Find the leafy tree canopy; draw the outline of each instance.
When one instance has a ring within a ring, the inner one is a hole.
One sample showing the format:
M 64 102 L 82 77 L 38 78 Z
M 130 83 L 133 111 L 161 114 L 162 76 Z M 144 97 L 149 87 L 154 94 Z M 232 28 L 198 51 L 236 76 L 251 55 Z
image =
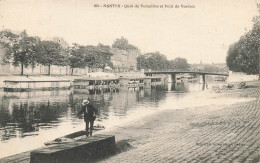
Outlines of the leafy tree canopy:
M 100 68 L 105 69 L 103 68 L 107 65 L 111 67 L 113 67 L 113 65 L 110 61 L 110 57 L 114 54 L 110 53 L 110 47 L 102 44 L 99 44 L 96 46 L 89 45 L 85 46 L 74 44 L 72 48 L 70 50 L 70 55 L 69 59 L 71 68 L 83 68 L 87 66 L 91 68 Z
M 149 69 L 158 71 L 162 70 L 171 69 L 180 69 L 185 70 L 189 68 L 190 67 L 186 59 L 184 58 L 176 58 L 173 60 L 167 60 L 166 56 L 157 52 L 153 53 L 147 53 L 143 55 L 139 55 L 137 59 L 137 68 L 140 69 L 144 69 L 148 70 Z
M 6 30 L 0 32 L 0 42 L 1 46 L 4 50 L 5 53 L 2 59 L 5 63 L 9 62 L 12 57 L 13 52 L 13 48 L 14 44 L 17 44 L 19 39 L 18 40 L 19 36 L 19 35 Z
M 121 50 L 131 51 L 135 50 L 139 50 L 136 46 L 129 44 L 128 40 L 126 38 L 122 37 L 120 39 L 116 39 L 112 46 L 113 48 L 117 48 Z
M 170 61 L 170 68 L 174 69 L 178 69 L 187 70 L 190 66 L 187 61 L 187 59 L 178 57 L 179 58 L 175 58 L 175 59 Z
M 23 69 L 24 67 L 28 67 L 30 65 L 34 66 L 36 62 L 34 58 L 37 58 L 36 47 L 40 40 L 38 37 L 31 37 L 27 35 L 26 31 L 24 31 L 19 34 L 13 34 L 12 32 L 6 31 L 2 31 L 0 34 L 1 43 L 4 47 L 6 52 L 5 55 L 3 59 L 5 62 L 10 61 L 11 57 L 12 59 L 12 65 L 17 66 L 21 65 L 21 73 L 23 76 Z
M 49 68 L 48 74 L 50 75 L 51 64 L 52 65 L 65 66 L 63 65 L 67 63 L 68 62 L 64 59 L 68 59 L 64 50 L 60 44 L 52 41 L 40 41 L 37 47 L 37 55 L 38 53 L 37 63 L 39 63 L 43 65 L 48 66 Z
M 156 52 L 154 53 L 147 53 L 143 55 L 139 55 L 137 59 L 137 68 L 139 69 L 143 69 L 160 70 L 167 69 L 168 67 L 168 61 L 165 55 L 158 53 L 160 52 Z
M 253 20 L 254 24 L 252 30 L 251 30 L 245 34 L 246 35 L 241 36 L 239 41 L 231 45 L 230 46 L 227 55 L 226 61 L 228 66 L 230 70 L 237 72 L 244 72 L 248 74 L 258 74 L 259 72 L 259 58 L 260 38 L 260 17 L 258 16 L 259 17 L 254 17 Z
M 61 51 L 62 53 L 62 48 L 60 44 L 52 41 L 41 41 L 38 46 L 37 49 L 39 51 L 37 51 L 40 55 L 39 54 L 38 62 L 44 65 L 60 65 L 61 58 L 60 57 Z
M 85 56 L 87 55 L 86 48 L 83 46 L 81 46 L 77 44 L 73 44 L 73 45 L 70 50 L 69 64 L 71 68 L 83 68 L 87 66 L 86 62 L 85 61 Z

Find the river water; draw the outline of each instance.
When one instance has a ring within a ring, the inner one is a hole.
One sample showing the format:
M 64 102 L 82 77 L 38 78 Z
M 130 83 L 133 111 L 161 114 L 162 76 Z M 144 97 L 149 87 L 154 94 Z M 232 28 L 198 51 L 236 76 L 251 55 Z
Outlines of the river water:
M 94 90 L 93 91 L 83 90 L 78 91 L 73 89 L 69 90 L 38 91 L 24 92 L 8 92 L 0 91 L 0 149 L 0 158 L 38 148 L 43 147 L 45 142 L 49 141 L 62 136 L 84 129 L 84 120 L 75 116 L 80 109 L 80 106 L 83 99 L 89 99 L 92 104 L 99 110 L 95 124 L 105 126 L 106 130 L 117 128 L 124 124 L 148 114 L 160 111 L 166 109 L 182 109 L 192 107 L 211 105 L 222 103 L 234 102 L 234 99 L 223 98 L 218 101 L 214 100 L 213 93 L 206 88 L 203 92 L 203 85 L 197 82 L 191 83 L 169 83 L 162 85 L 149 88 L 124 88 L 116 89 Z M 212 86 L 209 83 L 208 87 Z

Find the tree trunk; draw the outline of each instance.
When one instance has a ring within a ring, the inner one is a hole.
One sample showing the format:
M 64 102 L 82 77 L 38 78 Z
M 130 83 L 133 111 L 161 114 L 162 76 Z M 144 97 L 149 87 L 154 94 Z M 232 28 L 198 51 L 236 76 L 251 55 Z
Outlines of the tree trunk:
M 51 65 L 49 65 L 48 68 L 49 68 L 48 71 L 48 75 L 50 75 L 50 70 L 51 72 L 50 68 L 51 70 Z
M 73 72 L 74 68 L 71 68 L 71 75 L 73 75 Z
M 24 67 L 23 63 L 21 63 L 21 75 L 23 75 L 23 71 Z

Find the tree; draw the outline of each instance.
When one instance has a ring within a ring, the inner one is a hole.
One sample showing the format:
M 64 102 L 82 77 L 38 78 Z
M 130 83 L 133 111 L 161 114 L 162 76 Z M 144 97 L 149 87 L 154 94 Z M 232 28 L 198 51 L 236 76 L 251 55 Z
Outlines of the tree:
M 253 21 L 254 23 L 251 35 L 252 35 L 255 40 L 255 42 L 259 43 L 258 44 L 258 70 L 259 76 L 258 80 L 260 80 L 260 16 L 258 16 L 254 18 Z M 260 14 L 260 9 L 258 10 L 259 12 Z M 256 58 L 257 60 L 257 57 Z
M 86 46 L 86 51 L 85 62 L 86 62 L 88 67 L 93 68 L 100 68 L 104 70 L 105 66 L 107 65 L 113 68 L 113 65 L 111 61 L 110 62 L 110 57 L 114 54 L 110 53 L 110 48 L 111 47 L 100 44 L 97 46 L 92 46 L 90 45 Z
M 73 75 L 73 72 L 74 68 L 83 68 L 87 66 L 87 62 L 86 62 L 85 58 L 87 54 L 86 47 L 78 45 L 79 44 L 73 44 L 73 46 L 70 50 L 69 63 L 71 70 L 72 68 L 71 75 Z
M 165 55 L 158 53 L 160 52 L 157 52 L 153 53 L 147 53 L 143 55 L 139 55 L 137 59 L 137 65 L 138 69 L 144 69 L 159 70 L 168 69 L 168 61 Z
M 237 72 L 244 72 L 248 74 L 260 74 L 259 65 L 260 63 L 259 58 L 260 38 L 260 18 L 258 17 L 254 17 L 253 20 L 254 24 L 252 30 L 251 30 L 244 35 L 240 37 L 240 40 L 230 46 L 228 51 L 226 61 L 228 66 L 230 70 Z
M 7 31 L 3 31 L 0 33 L 1 39 L 1 43 L 4 47 L 6 52 L 4 58 L 2 59 L 6 62 L 10 61 L 12 58 L 12 64 L 15 66 L 21 66 L 21 75 L 23 75 L 24 74 L 23 69 L 24 71 L 24 67 L 28 67 L 30 65 L 34 66 L 36 62 L 35 63 L 35 58 L 37 58 L 36 48 L 39 41 L 40 41 L 39 38 L 35 37 L 29 37 L 26 32 L 27 31 L 24 31 L 17 35 L 12 33 L 12 32 Z
M 113 53 L 109 52 L 111 51 L 111 49 L 109 45 L 104 45 L 100 43 L 96 46 L 97 52 L 98 50 L 101 54 L 102 52 L 103 57 L 108 60 L 110 60 L 111 56 L 113 56 Z
M 8 63 L 12 57 L 13 51 L 12 47 L 13 49 L 14 44 L 18 44 L 18 39 L 19 35 L 15 34 L 12 33 L 12 32 L 4 30 L 0 32 L 0 42 L 1 46 L 3 49 L 5 53 L 4 52 L 4 56 L 2 56 L 1 60 L 6 63 Z
M 98 52 L 99 57 L 99 61 L 101 61 L 100 66 L 100 68 L 102 68 L 104 72 L 105 65 L 106 66 L 110 66 L 108 67 L 112 68 L 114 67 L 112 62 L 110 60 L 111 56 L 112 56 L 114 55 L 110 52 L 111 50 L 110 46 L 101 44 L 99 43 L 96 47 L 96 48 Z
M 40 38 L 39 37 L 35 37 L 35 40 L 34 53 L 32 53 L 30 57 L 29 62 L 31 66 L 32 70 L 32 72 L 37 64 L 38 64 L 37 59 L 39 56 L 39 54 L 37 52 L 37 47 L 40 41 Z
M 117 48 L 121 50 L 131 51 L 134 50 L 139 50 L 136 46 L 129 44 L 127 39 L 123 37 L 119 38 L 121 39 L 116 39 L 112 46 L 113 48 Z
M 42 41 L 38 44 L 37 48 L 37 52 L 39 55 L 37 62 L 41 64 L 49 67 L 48 71 L 48 75 L 50 75 L 51 69 L 51 65 L 59 65 L 59 66 L 64 64 L 65 55 L 64 57 L 62 51 L 63 50 L 60 44 L 52 41 Z
M 202 70 L 206 72 L 213 72 L 214 73 L 219 72 L 226 73 L 228 70 L 224 64 L 223 65 L 219 65 L 218 63 L 218 65 L 212 64 L 207 64 L 203 65 L 203 66 Z
M 182 69 L 183 70 L 187 70 L 190 66 L 187 61 L 187 59 L 178 57 L 178 58 L 173 59 L 175 60 L 170 61 L 171 68 Z
M 85 62 L 86 62 L 88 67 L 93 68 L 98 68 L 100 67 L 99 63 L 100 65 L 100 61 L 98 61 L 98 52 L 95 46 L 89 45 L 87 46 L 86 47 L 86 51 Z
M 146 58 L 145 55 L 139 55 L 137 58 L 137 68 L 138 70 L 145 69 L 149 69 L 150 68 Z
M 259 45 L 257 42 L 251 40 L 250 37 L 244 36 L 242 36 L 239 41 L 230 46 L 228 51 L 228 55 L 226 59 L 227 64 L 230 70 L 231 70 L 235 72 L 244 72 L 248 74 L 257 74 L 258 72 L 259 60 L 258 56 L 259 57 L 258 51 Z
M 91 68 L 102 68 L 104 71 L 105 66 L 107 65 L 113 68 L 113 64 L 111 63 L 110 58 L 110 57 L 114 54 L 110 53 L 110 47 L 102 44 L 99 44 L 96 46 L 89 45 L 85 46 L 74 44 L 72 48 L 70 50 L 70 55 L 69 59 L 70 63 L 69 64 L 72 70 L 72 75 L 73 73 L 73 69 L 76 68 L 84 68 L 87 66 Z

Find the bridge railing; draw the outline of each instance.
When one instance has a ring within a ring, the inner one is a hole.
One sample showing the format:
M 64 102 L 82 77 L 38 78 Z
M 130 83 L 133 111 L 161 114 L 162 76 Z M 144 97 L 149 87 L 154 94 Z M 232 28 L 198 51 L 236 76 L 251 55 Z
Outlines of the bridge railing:
M 163 69 L 161 70 L 149 70 L 144 72 L 171 72 L 178 71 L 176 72 L 181 71 L 191 71 L 187 69 Z
M 148 74 L 151 73 L 157 74 L 162 73 L 162 74 L 169 73 L 189 73 L 189 72 L 193 74 L 195 73 L 203 75 L 220 75 L 229 76 L 229 73 L 227 72 L 210 72 L 198 70 L 191 70 L 175 69 L 171 69 L 173 70 L 166 69 L 168 70 L 154 71 L 149 71 L 143 72 Z
M 160 70 L 154 70 L 144 71 L 145 73 L 148 72 L 148 73 L 151 72 L 196 72 L 211 73 L 215 73 L 224 74 L 228 74 L 228 72 L 218 71 L 213 71 L 215 72 L 209 71 L 205 71 L 198 69 L 191 69 L 193 70 L 189 69 L 164 69 Z

